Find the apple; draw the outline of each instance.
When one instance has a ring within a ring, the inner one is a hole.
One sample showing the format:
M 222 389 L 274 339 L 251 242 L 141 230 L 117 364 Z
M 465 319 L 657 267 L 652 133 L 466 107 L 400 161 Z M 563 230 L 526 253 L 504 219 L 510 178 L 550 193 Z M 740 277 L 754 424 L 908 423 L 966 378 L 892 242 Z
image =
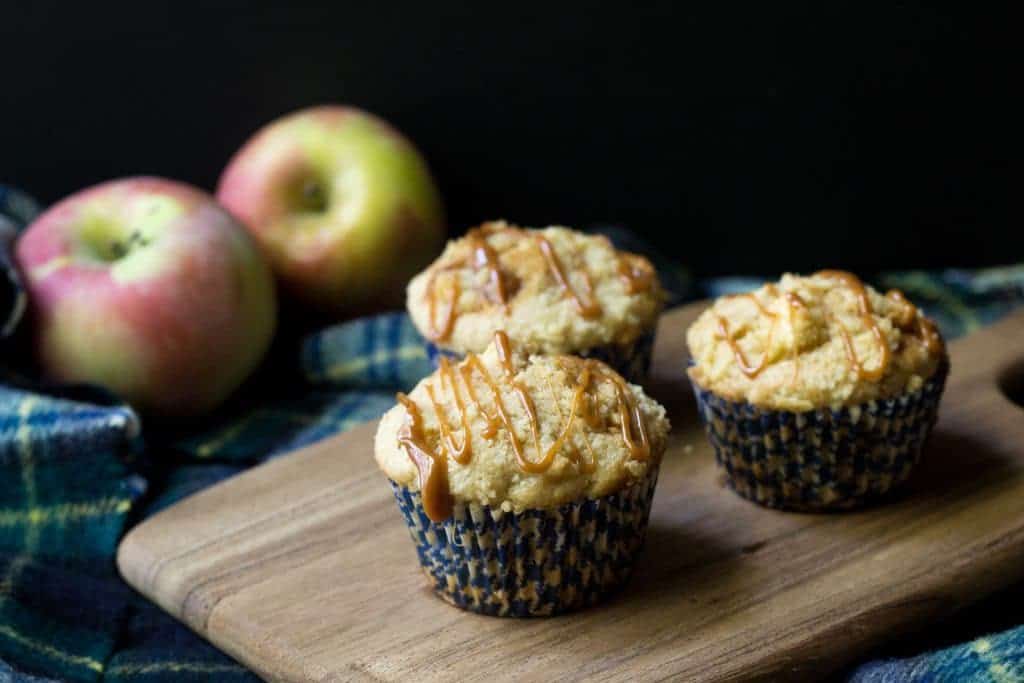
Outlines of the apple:
M 224 170 L 217 189 L 217 199 L 249 228 L 268 257 L 285 291 L 312 308 L 338 316 L 370 312 L 403 304 L 406 283 L 440 253 L 446 232 L 441 200 L 424 159 L 407 139 L 380 118 L 354 108 L 332 105 L 301 110 L 270 123 L 243 145 Z
M 199 416 L 220 404 L 258 364 L 269 346 L 276 322 L 276 297 L 271 269 L 245 229 L 208 194 L 185 184 L 160 178 L 136 177 L 103 183 L 71 195 L 43 213 L 27 229 L 16 244 L 16 260 L 26 282 L 41 367 L 50 378 L 64 382 L 87 382 L 107 387 L 145 413 L 170 417 Z

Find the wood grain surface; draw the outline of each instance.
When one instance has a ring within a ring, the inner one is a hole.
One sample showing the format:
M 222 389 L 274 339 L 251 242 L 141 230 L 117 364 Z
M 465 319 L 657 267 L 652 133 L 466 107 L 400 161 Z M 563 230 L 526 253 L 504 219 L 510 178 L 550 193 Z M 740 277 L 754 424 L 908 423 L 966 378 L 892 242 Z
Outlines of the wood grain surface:
M 117 563 L 128 582 L 208 639 L 269 680 L 296 681 L 698 680 L 815 679 L 868 654 L 874 647 L 1024 577 L 1024 410 L 1005 395 L 1024 386 L 1024 311 L 951 346 L 952 370 L 938 425 L 919 468 L 903 491 L 887 504 L 856 513 L 813 515 L 776 512 L 745 502 L 724 488 L 699 424 L 686 376 L 684 331 L 701 307 L 697 304 L 662 316 L 649 391 L 668 407 L 674 428 L 653 507 L 646 548 L 630 584 L 606 604 L 564 617 L 521 620 L 476 616 L 446 605 L 430 593 L 387 484 L 372 459 L 373 423 L 253 469 L 177 504 L 135 528 L 122 542 Z

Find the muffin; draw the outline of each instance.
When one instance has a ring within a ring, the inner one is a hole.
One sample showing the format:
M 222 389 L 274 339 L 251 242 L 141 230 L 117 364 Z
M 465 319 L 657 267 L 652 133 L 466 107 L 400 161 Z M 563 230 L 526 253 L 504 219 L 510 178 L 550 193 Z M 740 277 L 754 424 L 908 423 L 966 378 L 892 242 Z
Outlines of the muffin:
M 935 325 L 895 289 L 883 295 L 843 271 L 822 271 L 807 277 L 788 275 L 751 293 L 721 297 L 688 328 L 687 341 L 693 362 L 688 371 L 705 429 L 730 485 L 741 496 L 770 507 L 809 511 L 851 508 L 880 497 L 907 479 L 935 422 L 949 366 L 945 344 Z
M 457 359 L 470 352 L 482 353 L 497 330 L 504 330 L 517 347 L 528 353 L 574 355 L 602 360 L 632 382 L 644 381 L 649 366 L 656 324 L 666 297 L 651 263 L 641 256 L 616 250 L 605 236 L 586 235 L 560 226 L 530 231 L 497 220 L 470 230 L 464 237 L 449 242 L 441 257 L 410 282 L 407 292 L 407 306 L 414 324 L 428 341 L 431 358 L 435 361 L 441 354 Z
M 531 355 L 511 350 L 507 336 L 500 330 L 483 354 L 468 353 L 460 362 L 439 358 L 440 367 L 382 417 L 376 436 L 375 458 L 388 479 L 417 549 L 420 563 L 438 595 L 456 606 L 483 614 L 503 616 L 545 616 L 564 612 L 595 603 L 627 580 L 644 537 L 652 497 L 670 426 L 663 408 L 600 361 L 560 355 Z

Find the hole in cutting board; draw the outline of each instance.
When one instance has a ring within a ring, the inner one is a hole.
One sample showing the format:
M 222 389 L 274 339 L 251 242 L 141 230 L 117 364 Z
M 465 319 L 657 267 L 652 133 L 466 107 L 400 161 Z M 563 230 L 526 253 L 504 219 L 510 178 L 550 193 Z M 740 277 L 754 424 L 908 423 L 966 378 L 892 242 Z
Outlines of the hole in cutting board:
M 1014 362 L 1001 372 L 998 379 L 998 385 L 1003 394 L 1012 402 L 1020 407 L 1024 407 L 1024 359 Z

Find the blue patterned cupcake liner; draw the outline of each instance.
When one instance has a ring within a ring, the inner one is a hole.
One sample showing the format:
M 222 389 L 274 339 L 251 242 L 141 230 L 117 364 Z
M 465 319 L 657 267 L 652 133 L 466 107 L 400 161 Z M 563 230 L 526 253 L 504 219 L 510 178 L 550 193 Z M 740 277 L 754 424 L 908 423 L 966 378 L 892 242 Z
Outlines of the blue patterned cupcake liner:
M 692 383 L 701 419 L 718 461 L 727 474 L 727 483 L 738 495 L 768 507 L 799 511 L 820 511 L 850 509 L 877 500 L 905 481 L 920 458 L 922 449 L 936 421 L 940 400 L 948 373 L 948 361 L 919 390 L 888 399 L 866 402 L 855 406 L 800 412 L 764 410 L 746 403 L 727 400 Z
M 391 481 L 393 491 L 416 548 L 421 565 L 439 597 L 460 608 L 485 615 L 519 617 L 555 615 L 595 604 L 627 582 L 643 544 L 659 468 L 653 465 L 642 480 L 613 495 L 566 504 L 556 509 L 533 509 L 515 513 L 476 504 L 456 504 L 452 516 L 442 522 L 432 522 L 423 511 L 420 493 Z
M 642 335 L 629 344 L 612 344 L 595 347 L 581 351 L 573 352 L 572 355 L 599 360 L 605 363 L 621 375 L 629 382 L 642 385 L 647 379 L 651 363 L 655 334 L 653 330 Z M 457 362 L 463 358 L 463 354 L 439 347 L 428 341 L 426 343 L 428 359 L 436 370 L 442 356 Z

